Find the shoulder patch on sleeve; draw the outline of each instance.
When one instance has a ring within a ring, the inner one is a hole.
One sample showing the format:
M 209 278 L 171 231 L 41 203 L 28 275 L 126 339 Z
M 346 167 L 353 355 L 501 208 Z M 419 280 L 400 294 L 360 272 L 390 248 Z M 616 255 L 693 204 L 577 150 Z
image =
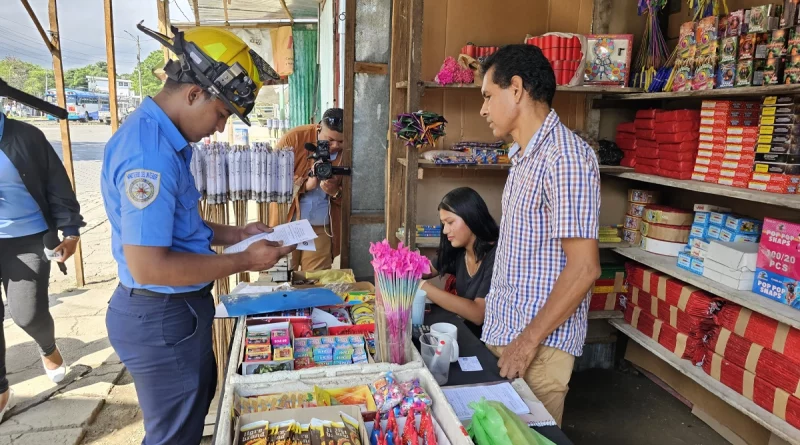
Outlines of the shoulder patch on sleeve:
M 140 210 L 145 208 L 155 200 L 160 190 L 160 184 L 161 174 L 155 171 L 142 169 L 134 169 L 126 172 L 124 177 L 126 194 L 132 205 Z

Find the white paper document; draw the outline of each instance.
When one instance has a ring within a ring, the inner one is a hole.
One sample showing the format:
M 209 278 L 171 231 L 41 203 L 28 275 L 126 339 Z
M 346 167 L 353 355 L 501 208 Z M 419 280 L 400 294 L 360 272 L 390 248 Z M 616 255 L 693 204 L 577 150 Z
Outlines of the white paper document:
M 269 233 L 262 233 L 251 237 L 227 248 L 224 251 L 225 254 L 239 253 L 245 250 L 252 244 L 257 241 L 264 239 L 271 241 L 282 241 L 284 246 L 297 245 L 299 250 L 308 250 L 315 251 L 315 245 L 313 241 L 317 236 L 308 220 L 300 220 L 277 226 L 273 228 L 273 232 Z
M 480 362 L 476 356 L 470 357 L 459 357 L 458 362 L 462 371 L 467 372 L 482 371 L 483 369 Z
M 493 385 L 479 386 L 472 386 L 452 388 L 441 388 L 460 421 L 470 420 L 474 412 L 468 405 L 473 402 L 479 402 L 482 396 L 488 400 L 502 402 L 510 410 L 519 415 L 531 413 L 528 407 L 510 383 L 502 383 Z

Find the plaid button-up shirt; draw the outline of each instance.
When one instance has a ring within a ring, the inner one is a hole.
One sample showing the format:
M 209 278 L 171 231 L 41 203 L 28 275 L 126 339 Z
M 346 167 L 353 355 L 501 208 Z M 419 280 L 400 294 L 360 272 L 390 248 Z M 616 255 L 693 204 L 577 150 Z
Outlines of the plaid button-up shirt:
M 561 238 L 597 239 L 599 226 L 600 188 L 599 169 L 595 153 L 585 142 L 561 123 L 555 111 L 551 111 L 522 154 L 516 143 L 509 152 L 512 164 L 502 198 L 502 217 L 491 288 L 487 298 L 482 340 L 489 345 L 507 345 L 521 333 L 547 301 L 556 281 L 566 264 L 566 255 L 562 248 Z M 560 349 L 575 356 L 581 356 L 587 328 L 588 292 L 586 298 L 571 317 L 544 341 L 544 345 Z

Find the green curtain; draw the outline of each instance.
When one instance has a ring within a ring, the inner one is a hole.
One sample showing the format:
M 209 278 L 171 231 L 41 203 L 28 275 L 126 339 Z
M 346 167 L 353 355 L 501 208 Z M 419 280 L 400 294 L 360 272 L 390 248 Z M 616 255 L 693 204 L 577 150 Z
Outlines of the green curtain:
M 291 127 L 317 122 L 321 117 L 319 108 L 319 86 L 317 68 L 317 50 L 318 32 L 316 26 L 302 25 L 293 25 L 294 71 L 289 77 L 289 111 Z

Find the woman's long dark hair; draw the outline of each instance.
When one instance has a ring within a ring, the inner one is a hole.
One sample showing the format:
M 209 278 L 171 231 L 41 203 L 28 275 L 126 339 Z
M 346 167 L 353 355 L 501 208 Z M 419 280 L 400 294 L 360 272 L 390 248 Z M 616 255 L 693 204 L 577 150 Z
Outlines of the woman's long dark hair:
M 463 219 L 466 224 L 476 237 L 473 248 L 478 262 L 482 261 L 495 245 L 499 236 L 499 228 L 496 222 L 489 212 L 487 205 L 480 195 L 470 187 L 462 187 L 453 190 L 444 196 L 438 208 L 455 214 Z M 436 267 L 441 276 L 446 273 L 455 274 L 460 253 L 465 248 L 455 248 L 447 238 L 446 234 L 442 231 Z

